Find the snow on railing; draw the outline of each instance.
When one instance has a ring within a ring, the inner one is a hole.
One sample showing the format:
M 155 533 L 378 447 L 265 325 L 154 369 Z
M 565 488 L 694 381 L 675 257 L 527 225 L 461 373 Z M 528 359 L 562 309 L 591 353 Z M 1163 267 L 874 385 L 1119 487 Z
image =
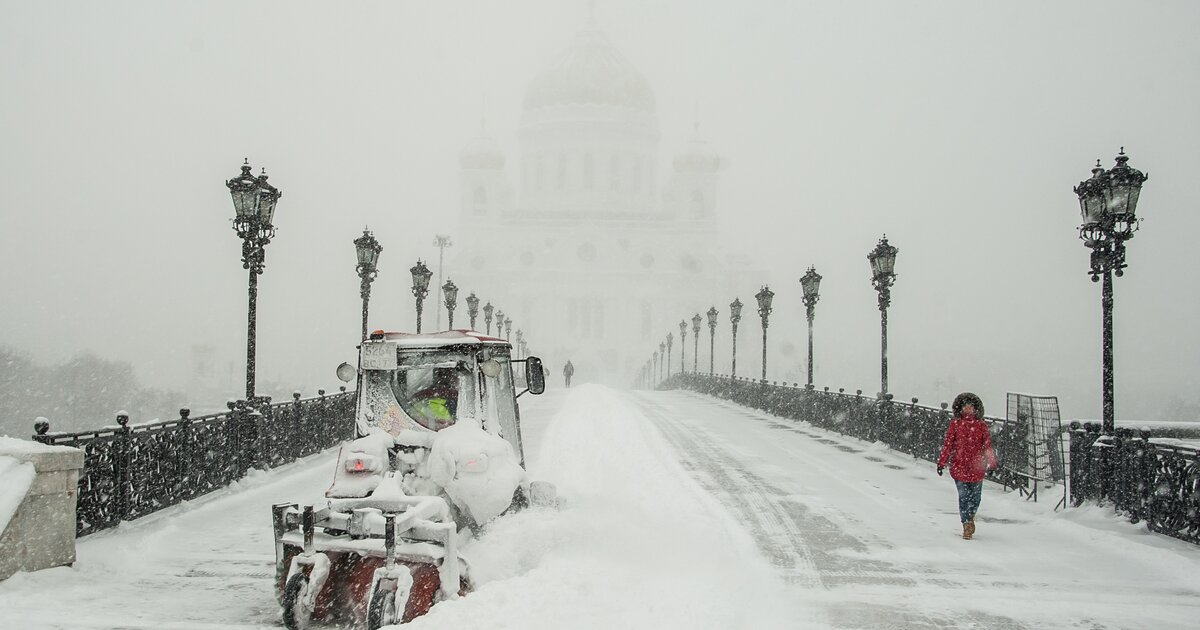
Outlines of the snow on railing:
M 297 391 L 292 401 L 272 404 L 269 397 L 258 397 L 248 405 L 245 401 L 229 402 L 225 412 L 191 417 L 189 408 L 180 409 L 180 418 L 168 421 L 131 425 L 125 413 L 117 415 L 117 426 L 78 432 L 51 432 L 49 422 L 37 422 L 33 439 L 44 444 L 72 446 L 84 450 L 85 464 L 78 485 L 77 536 L 90 534 L 222 488 L 245 476 L 251 468 L 263 469 L 278 466 L 320 451 L 353 436 L 354 392 L 343 392 L 328 396 L 320 389 L 317 397 L 302 399 Z
M 1145 521 L 1149 529 L 1200 545 L 1200 446 L 1165 442 L 1152 438 L 1150 430 L 1140 430 L 1118 427 L 1112 435 L 1102 435 L 1100 423 L 1070 424 L 1071 502 L 1077 507 L 1087 501 L 1108 502 L 1128 516 L 1132 523 Z

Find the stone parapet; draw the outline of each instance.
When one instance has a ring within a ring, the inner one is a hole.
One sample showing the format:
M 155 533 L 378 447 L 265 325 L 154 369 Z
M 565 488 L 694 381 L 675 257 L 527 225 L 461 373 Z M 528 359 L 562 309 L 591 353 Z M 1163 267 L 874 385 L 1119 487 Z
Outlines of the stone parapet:
M 78 479 L 84 464 L 84 453 L 80 449 L 62 446 L 49 446 L 30 441 L 0 437 L 0 457 L 14 460 L 22 465 L 5 469 L 15 476 L 28 469 L 24 464 L 33 464 L 34 476 L 16 507 L 9 517 L 0 534 L 0 581 L 19 571 L 31 571 L 71 564 L 75 561 L 76 515 Z M 0 477 L 0 486 L 7 486 L 10 480 Z

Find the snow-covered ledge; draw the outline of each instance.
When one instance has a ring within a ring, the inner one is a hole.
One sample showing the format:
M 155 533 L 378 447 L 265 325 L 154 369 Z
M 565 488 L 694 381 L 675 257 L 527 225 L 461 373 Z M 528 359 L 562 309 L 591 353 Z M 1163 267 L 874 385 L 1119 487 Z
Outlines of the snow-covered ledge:
M 32 571 L 74 563 L 75 558 L 76 511 L 78 478 L 84 462 L 83 450 L 62 446 L 49 446 L 34 442 L 0 436 L 0 581 L 19 571 Z

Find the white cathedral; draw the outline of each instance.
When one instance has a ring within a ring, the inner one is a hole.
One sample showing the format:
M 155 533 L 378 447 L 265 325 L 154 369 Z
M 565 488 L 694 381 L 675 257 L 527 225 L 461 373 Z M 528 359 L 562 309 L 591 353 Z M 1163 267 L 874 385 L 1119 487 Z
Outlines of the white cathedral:
M 690 371 L 693 361 L 692 314 L 702 314 L 699 367 L 707 371 L 709 333 L 704 312 L 714 303 L 720 313 L 718 337 L 728 343 L 729 305 L 736 287 L 752 287 L 755 278 L 745 261 L 723 254 L 715 223 L 717 189 L 722 160 L 698 135 L 675 156 L 665 177 L 660 174 L 659 130 L 654 91 L 645 77 L 593 26 L 588 26 L 527 86 L 519 132 L 520 155 L 512 179 L 504 151 L 484 131 L 460 153 L 461 208 L 460 223 L 447 273 L 461 290 L 459 301 L 471 290 L 513 319 L 513 331 L 523 329 L 532 353 L 542 357 L 557 379 L 568 359 L 575 365 L 575 381 L 629 384 L 670 331 L 675 335 L 671 369 L 679 371 L 679 321 L 687 318 L 686 363 Z M 752 296 L 743 294 L 744 316 L 755 320 Z M 722 345 L 718 344 L 717 371 L 723 367 Z M 475 328 L 485 328 L 482 312 Z

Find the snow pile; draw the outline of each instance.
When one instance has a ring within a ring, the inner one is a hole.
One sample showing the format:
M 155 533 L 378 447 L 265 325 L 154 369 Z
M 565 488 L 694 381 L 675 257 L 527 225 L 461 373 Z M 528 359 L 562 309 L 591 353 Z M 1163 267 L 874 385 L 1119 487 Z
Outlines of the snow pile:
M 465 418 L 437 433 L 431 449 L 429 472 L 433 482 L 444 488 L 455 504 L 469 513 L 476 522 L 483 524 L 499 515 L 511 504 L 514 493 L 525 477 L 510 443 L 502 438 L 484 431 L 475 419 Z
M 0 533 L 4 532 L 13 516 L 23 501 L 36 475 L 35 467 L 32 463 L 22 462 L 11 457 L 0 456 Z
M 537 629 L 684 628 L 795 628 L 782 585 L 738 523 L 690 479 L 659 432 L 625 397 L 600 387 L 586 386 L 572 389 L 544 435 L 538 457 L 531 457 L 531 477 L 554 482 L 565 505 L 559 510 L 530 510 L 492 522 L 482 537 L 462 551 L 470 560 L 477 590 L 468 597 L 440 604 L 405 628 L 479 627 Z M 536 424 L 535 414 L 524 414 L 523 423 Z

